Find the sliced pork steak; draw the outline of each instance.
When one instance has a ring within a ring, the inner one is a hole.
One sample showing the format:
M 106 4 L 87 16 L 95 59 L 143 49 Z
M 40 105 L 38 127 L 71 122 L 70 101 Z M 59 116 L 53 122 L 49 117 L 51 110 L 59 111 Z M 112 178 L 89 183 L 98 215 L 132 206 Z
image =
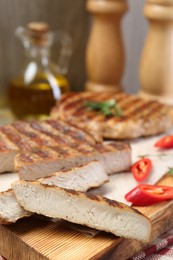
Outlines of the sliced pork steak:
M 80 166 L 92 161 L 99 161 L 107 174 L 112 174 L 129 170 L 131 165 L 131 150 L 130 146 L 126 143 L 118 142 L 109 142 L 111 143 L 90 145 L 84 144 L 79 145 L 78 147 L 72 148 L 68 146 L 60 146 L 54 150 L 47 148 L 38 149 L 34 149 L 30 152 L 22 153 L 16 156 L 15 163 L 15 168 L 19 175 L 20 179 L 29 180 L 33 180 L 47 176 L 52 173 L 63 170 L 72 168 L 73 167 Z
M 72 190 L 40 184 L 39 182 L 17 181 L 12 186 L 16 197 L 21 206 L 26 210 L 35 213 L 47 216 L 53 218 L 60 218 L 75 223 L 84 225 L 115 234 L 117 236 L 134 239 L 144 242 L 149 242 L 151 234 L 151 224 L 148 218 L 137 211 L 121 203 L 99 196 L 89 196 L 84 193 Z

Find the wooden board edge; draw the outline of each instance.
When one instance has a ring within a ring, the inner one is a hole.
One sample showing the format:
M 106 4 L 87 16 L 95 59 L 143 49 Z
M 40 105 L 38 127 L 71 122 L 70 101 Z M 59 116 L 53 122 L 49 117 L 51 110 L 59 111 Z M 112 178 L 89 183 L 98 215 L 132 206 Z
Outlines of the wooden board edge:
M 31 257 L 28 259 L 47 260 L 49 259 L 38 252 L 33 248 L 31 248 L 19 237 L 13 232 L 12 232 L 6 228 L 8 227 L 0 224 L 0 254 L 9 260 L 15 260 L 24 259 L 23 257 L 28 255 Z
M 170 200 L 153 205 L 145 207 L 133 207 L 135 208 L 145 215 L 150 219 L 152 226 L 152 234 L 150 243 L 146 244 L 143 244 L 138 241 L 126 239 L 123 239 L 121 243 L 119 244 L 109 252 L 106 256 L 107 258 L 104 257 L 103 259 L 122 260 L 126 259 L 132 256 L 136 253 L 143 249 L 153 241 L 160 235 L 168 230 L 173 227 L 173 217 L 172 219 L 173 211 L 173 200 Z M 165 174 L 157 183 L 157 185 L 162 185 L 173 186 L 173 175 L 167 174 Z M 126 250 L 123 249 L 125 248 Z

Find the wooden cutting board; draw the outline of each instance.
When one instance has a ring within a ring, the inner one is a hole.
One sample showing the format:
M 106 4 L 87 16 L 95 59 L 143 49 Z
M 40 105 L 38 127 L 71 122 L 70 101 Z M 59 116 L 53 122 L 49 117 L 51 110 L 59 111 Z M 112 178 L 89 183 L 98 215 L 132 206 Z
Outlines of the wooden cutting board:
M 103 259 L 116 260 L 126 259 L 143 248 L 145 245 L 137 241 L 119 238 L 112 235 L 101 232 L 93 238 L 85 236 L 85 235 L 66 226 L 64 220 L 57 223 L 53 223 L 37 217 L 32 216 L 32 217 L 21 220 L 14 224 L 8 225 L 9 226 L 0 225 L 0 254 L 4 256 L 8 259 L 15 260 L 23 259 L 24 260 L 43 260 L 47 259 L 56 260 L 72 260 Z M 152 236 L 151 241 L 159 235 L 173 226 L 173 200 L 164 202 L 152 206 L 136 208 L 149 217 L 152 223 Z M 169 175 L 165 175 L 159 182 L 158 184 L 173 186 L 173 176 Z

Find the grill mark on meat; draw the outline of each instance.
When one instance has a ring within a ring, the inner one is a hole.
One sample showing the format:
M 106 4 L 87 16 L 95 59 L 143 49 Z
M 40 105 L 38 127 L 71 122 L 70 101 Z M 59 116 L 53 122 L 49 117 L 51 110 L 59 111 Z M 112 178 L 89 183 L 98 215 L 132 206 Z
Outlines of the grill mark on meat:
M 69 126 L 67 128 L 66 124 L 65 126 L 61 120 L 61 122 L 57 120 L 53 120 L 49 119 L 45 121 L 52 127 L 57 130 L 61 132 L 66 132 L 68 130 Z
M 119 118 L 119 121 L 125 121 L 130 119 L 131 121 L 133 117 L 137 114 L 139 114 L 139 110 L 140 111 L 146 108 L 147 106 L 148 105 L 144 102 L 138 99 L 132 100 L 129 99 L 129 102 L 125 105 L 127 106 L 122 106 L 122 111 L 124 111 L 123 116 L 122 118 Z M 117 118 L 113 118 L 115 123 L 116 120 L 117 122 Z
M 17 155 L 16 158 L 17 164 L 18 162 L 21 166 L 22 163 L 22 165 L 24 164 L 25 166 L 25 163 L 31 163 L 31 164 L 41 160 L 41 157 L 36 154 L 31 150 L 31 151 L 29 151 L 26 153 L 23 152 Z
M 148 104 L 145 102 L 139 102 L 133 109 L 128 111 L 127 109 L 127 113 L 126 117 L 131 117 L 129 118 L 136 117 L 138 114 L 139 116 L 139 110 L 141 114 L 143 112 L 148 108 Z M 154 103 L 150 103 L 150 109 L 151 107 L 153 104 Z
M 0 152 L 7 151 L 8 150 L 8 146 L 7 148 L 6 142 L 5 144 L 4 142 L 1 138 L 0 140 Z
M 91 100 L 90 99 L 95 97 L 99 94 L 94 92 L 92 93 L 89 92 L 85 93 L 86 94 L 80 96 L 80 97 L 79 99 L 77 95 L 73 97 L 75 98 L 71 99 L 70 98 L 70 102 L 67 98 L 67 103 L 64 104 L 64 110 L 72 110 L 74 107 L 76 111 L 77 108 L 78 110 L 78 105 L 81 106 L 81 103 L 87 99 L 87 100 Z
M 75 110 L 67 110 L 69 109 L 64 106 L 64 111 L 67 111 L 68 113 L 67 117 L 68 116 L 70 120 L 75 120 L 79 118 L 80 119 L 79 121 L 93 120 L 99 122 L 105 122 L 103 121 L 108 120 L 111 118 L 116 118 L 117 122 L 118 121 L 122 119 L 122 117 L 113 117 L 115 116 L 106 117 L 101 113 L 98 111 L 96 111 L 84 106 L 84 103 L 80 100 L 79 99 L 80 105 L 81 106 L 77 107 L 74 102 L 73 106 L 75 107 Z M 126 95 L 125 94 L 120 92 L 120 93 L 117 94 L 116 98 L 116 102 L 117 102 L 119 107 L 121 108 L 121 101 L 123 101 L 123 103 L 126 99 Z M 105 100 L 110 100 L 110 95 L 108 92 L 105 99 L 104 99 L 99 95 L 97 95 L 97 98 L 92 96 L 90 99 L 87 99 L 88 102 L 88 100 L 92 101 L 97 102 Z M 115 96 L 111 97 L 114 98 L 114 97 Z
M 77 132 L 78 132 L 76 128 L 67 126 L 65 124 L 64 126 L 61 120 L 61 123 L 56 123 L 55 121 L 51 120 L 45 120 L 47 121 L 36 123 L 31 123 L 33 128 L 36 129 L 46 135 L 53 139 L 53 140 L 59 144 L 66 145 L 76 146 L 78 141 L 84 141 L 86 136 L 85 136 L 83 132 L 82 140 L 80 140 L 80 135 L 82 135 L 81 129 L 78 134 Z M 54 146 L 56 145 L 55 143 Z M 70 129 L 72 128 L 72 130 Z
M 138 113 L 138 109 L 141 105 L 141 101 L 140 99 L 135 97 L 129 98 L 127 100 L 127 97 L 128 96 L 124 95 L 120 98 L 122 99 L 117 100 L 118 106 L 121 110 L 122 112 L 122 116 L 111 116 L 105 117 L 102 113 L 102 116 L 95 115 L 95 117 L 93 113 L 91 120 L 92 119 L 100 123 L 107 121 L 105 122 L 115 123 L 113 124 L 127 120 L 130 115 L 129 114 L 129 113 L 132 109 L 134 112 L 134 107 L 136 107 L 136 110 Z
M 103 93 L 102 95 L 100 94 L 96 96 L 92 94 L 89 98 L 85 99 L 85 97 L 76 101 L 77 102 L 73 101 L 75 102 L 72 101 L 72 107 L 76 109 L 74 111 L 72 110 L 70 113 L 71 115 L 77 117 L 75 116 L 80 116 L 89 117 L 87 118 L 92 119 L 97 113 L 98 115 L 98 111 L 94 111 L 96 113 L 94 113 L 93 114 L 93 110 L 88 107 L 85 106 L 85 101 L 101 102 L 110 100 L 110 94 L 108 93 Z M 117 94 L 116 99 L 116 103 L 124 97 L 124 94 L 120 92 L 120 93 Z M 69 109 L 68 107 L 64 106 L 65 111 Z M 76 103 L 80 104 L 78 105 L 78 107 Z M 74 113 L 71 113 L 72 111 Z
M 134 110 L 135 107 L 141 106 L 141 104 L 146 103 L 142 101 L 138 98 L 137 97 L 133 97 L 127 98 L 127 96 L 125 96 L 123 101 L 118 104 L 121 108 L 123 112 L 123 116 L 125 116 L 128 111 L 133 110 Z
M 52 128 L 52 131 L 56 132 L 66 143 L 67 144 L 69 144 L 74 147 L 78 145 L 80 143 L 87 142 L 91 143 L 95 143 L 95 141 L 92 136 L 91 136 L 83 131 L 82 131 L 79 129 L 68 124 L 68 125 L 61 122 L 61 123 L 58 122 L 54 120 L 47 120 L 46 122 L 48 126 Z
M 69 95 L 62 95 L 61 100 L 62 101 L 64 102 L 65 101 L 68 99 L 73 97 L 77 95 L 76 94 L 75 92 L 71 92 L 69 93 L 67 94 Z
M 37 144 L 39 145 L 37 146 L 51 146 L 50 141 L 46 140 L 47 136 L 46 138 L 42 138 L 40 137 L 40 133 L 38 132 L 39 133 L 34 132 L 31 130 L 26 130 L 27 127 L 27 129 L 31 126 L 27 123 L 23 122 L 15 122 L 12 124 L 14 128 L 20 132 L 22 134 L 26 136 L 36 143 Z M 52 144 L 53 146 L 53 141 Z
M 49 120 L 51 119 L 45 121 L 55 129 L 59 131 L 65 132 L 63 133 L 66 134 L 65 139 L 68 135 L 69 136 L 74 139 L 74 144 L 80 143 L 83 142 L 95 143 L 95 142 L 94 138 L 83 130 L 82 130 L 79 128 L 75 129 L 77 128 L 72 126 L 69 127 L 69 125 L 62 123 L 65 125 L 60 124 L 59 122 L 55 120 Z
M 147 113 L 144 115 L 144 119 L 149 119 L 147 118 L 151 116 L 153 118 L 157 115 L 159 110 L 163 108 L 162 107 L 160 104 L 156 103 L 155 104 L 155 105 L 153 109 L 151 111 L 148 107 Z
M 87 194 L 87 197 L 91 199 L 92 200 L 96 201 L 100 201 L 100 197 L 96 195 Z
M 30 154 L 25 154 L 23 153 L 18 156 L 19 158 L 20 156 L 20 160 L 25 163 L 32 163 L 33 161 L 33 159 L 28 155 Z
M 77 191 L 70 189 L 65 189 L 64 187 L 64 190 L 68 193 L 72 194 L 73 195 L 78 195 L 81 194 Z
M 8 150 L 17 151 L 19 150 L 18 146 L 17 146 L 7 138 L 8 137 L 1 132 L 1 127 L 0 129 L 0 152 L 7 152 Z
M 68 142 L 69 141 L 57 135 L 53 134 L 49 131 L 44 128 L 41 124 L 42 123 L 36 122 L 31 122 L 30 125 L 33 129 L 37 130 L 42 133 L 47 135 L 53 139 L 53 140 L 59 144 L 67 144 Z
M 128 114 L 129 113 L 128 110 L 129 107 L 132 107 L 132 110 L 134 106 L 141 105 L 141 100 L 138 98 L 129 98 L 128 100 L 126 95 L 122 95 L 120 99 L 116 99 L 119 107 L 120 107 L 122 111 L 122 115 L 121 117 L 113 116 L 105 117 L 102 113 L 102 117 L 99 118 L 97 114 L 96 116 L 93 112 L 92 115 L 90 118 L 90 119 L 94 119 L 96 121 L 101 122 L 105 122 L 105 119 L 107 122 L 111 121 L 115 122 L 119 122 L 122 121 L 127 120 Z
M 113 142 L 111 143 L 110 143 L 106 145 L 97 144 L 94 146 L 95 150 L 96 150 L 101 153 L 107 152 L 111 152 L 114 151 L 114 153 L 116 148 L 117 151 L 122 150 L 128 149 L 130 148 L 129 144 L 121 142 Z
M 124 208 L 124 205 L 116 201 L 106 198 L 104 198 L 105 202 L 109 204 L 111 206 L 117 207 L 120 208 Z
M 150 107 L 148 107 L 144 110 L 146 111 L 143 111 L 142 116 L 144 120 L 145 118 L 146 122 L 150 116 L 150 119 L 154 118 L 156 114 L 157 116 L 158 112 L 159 111 L 160 111 L 162 107 L 161 108 L 160 104 L 156 103 L 152 103 L 154 104 Z M 135 117 L 135 118 L 139 118 L 139 114 L 138 113 Z
M 127 97 L 124 93 L 120 93 L 119 97 L 118 95 L 117 95 L 115 100 L 122 112 L 122 115 L 120 116 L 113 116 L 115 115 L 105 116 L 103 113 L 99 115 L 98 114 L 94 116 L 94 113 L 92 116 L 91 120 L 94 119 L 94 121 L 101 122 L 105 122 L 105 120 L 108 121 L 112 119 L 112 118 L 116 121 L 122 121 L 124 117 L 124 113 L 123 111 L 124 107 L 128 105 L 128 100 L 125 98 Z
M 42 148 L 34 148 L 29 151 L 25 152 L 26 153 L 22 152 L 16 156 L 16 161 L 19 168 L 24 164 L 25 166 L 25 163 L 29 163 L 30 164 L 35 163 L 41 161 L 58 159 L 59 158 L 64 158 L 63 156 L 59 154 L 54 150 L 50 148 L 44 147 L 40 147 Z
M 55 122 L 49 122 L 49 120 L 47 120 L 46 123 L 47 127 L 51 128 L 51 131 L 55 133 L 55 135 L 58 135 L 66 144 L 70 144 L 74 146 L 78 144 L 76 143 L 79 142 L 79 138 L 76 138 L 77 135 L 72 136 L 74 135 L 72 134 L 78 131 L 77 130 L 75 127 L 75 130 L 71 130 L 71 127 L 68 126 L 68 128 L 64 125 L 62 128 L 62 122 L 57 124 L 57 122 L 53 121 Z M 79 137 L 79 134 L 78 135 Z M 75 139 L 74 137 L 75 136 Z M 85 139 L 85 136 L 84 137 Z
M 112 117 L 106 121 L 113 124 L 114 124 L 121 121 L 122 122 L 124 122 L 130 120 L 135 120 L 142 117 L 144 121 L 145 120 L 147 119 L 147 116 L 152 116 L 154 111 L 153 108 L 153 106 L 157 105 L 161 110 L 162 106 L 161 107 L 159 106 L 161 105 L 154 101 L 150 101 L 150 103 L 146 102 L 142 100 L 142 102 L 140 99 L 132 100 L 129 99 L 128 105 L 126 108 L 122 106 L 121 107 L 124 112 L 123 115 L 124 116 L 120 118 L 114 117 Z M 128 106 L 130 107 L 128 110 Z M 146 113 L 146 117 L 145 115 Z
M 28 143 L 27 141 L 28 141 L 27 139 L 20 136 L 17 131 L 14 130 L 16 129 L 9 128 L 11 127 L 7 125 L 5 126 L 0 128 L 1 132 L 5 135 L 6 135 L 8 139 L 14 143 L 17 147 L 23 150 L 29 150 L 33 147 L 34 147 L 33 143 L 32 142 Z
M 86 117 L 88 117 L 89 120 L 94 120 L 96 122 L 101 123 L 106 121 L 104 120 L 108 121 L 112 119 L 114 119 L 116 121 L 122 121 L 124 117 L 123 113 L 122 111 L 122 116 L 118 117 L 120 116 L 112 116 L 112 115 L 104 117 L 106 116 L 102 113 L 98 113 L 98 111 L 95 111 L 92 110 L 88 111 L 85 112 L 84 114 L 84 111 L 83 112 L 84 116 L 85 115 L 86 112 Z M 126 99 L 126 95 L 122 93 L 117 93 L 120 95 L 116 97 L 116 102 L 118 103 L 118 107 L 123 111 L 123 106 L 125 102 L 125 106 L 127 102 Z M 83 120 L 85 120 L 83 116 L 82 119 Z M 76 121 L 76 118 L 75 119 Z
M 87 145 L 89 146 L 85 145 L 80 145 L 76 147 L 76 150 L 80 152 L 80 153 L 84 155 L 88 155 L 89 154 L 95 150 L 94 147 Z
M 49 152 L 41 150 L 42 149 L 38 149 L 37 151 L 37 149 L 33 152 L 41 158 L 44 159 L 52 159 L 52 156 Z
M 108 92 L 99 93 L 99 95 L 98 97 L 98 93 L 90 92 L 86 92 L 80 96 L 80 99 L 77 94 L 76 96 L 75 96 L 69 100 L 65 99 L 67 100 L 66 104 L 65 102 L 60 102 L 60 106 L 61 105 L 63 106 L 63 110 L 66 111 L 71 110 L 71 113 L 69 114 L 73 114 L 77 112 L 78 110 L 82 110 L 82 106 L 83 107 L 85 111 L 85 108 L 84 103 L 87 99 L 87 101 L 92 101 L 99 102 L 101 100 L 110 100 L 110 93 Z M 118 89 L 117 92 L 119 93 Z
M 61 147 L 54 147 L 53 150 L 58 153 L 56 154 L 59 155 L 64 158 L 67 158 L 72 156 L 79 155 L 79 152 L 75 149 L 74 149 L 69 146 L 65 146 Z
M 49 120 L 45 120 L 47 121 L 42 121 L 38 123 L 40 126 L 41 127 L 36 126 L 34 121 L 34 127 L 37 128 L 38 128 L 38 130 L 37 130 L 33 128 L 34 131 L 38 131 L 40 135 L 39 129 L 40 130 L 40 128 L 42 132 L 40 133 L 44 136 L 44 140 L 46 136 L 46 138 L 49 138 L 49 143 L 51 138 L 51 144 L 48 144 L 48 146 L 55 146 L 55 142 L 57 142 L 58 146 L 60 144 L 71 144 L 75 145 L 76 143 L 76 142 L 73 137 L 72 137 L 63 132 L 64 128 L 62 126 L 63 125 L 62 121 L 58 124 L 62 127 L 59 128 L 61 129 L 55 129 L 52 125 L 54 124 L 53 121 L 51 125 L 49 122 Z M 75 130 L 76 132 L 76 129 Z

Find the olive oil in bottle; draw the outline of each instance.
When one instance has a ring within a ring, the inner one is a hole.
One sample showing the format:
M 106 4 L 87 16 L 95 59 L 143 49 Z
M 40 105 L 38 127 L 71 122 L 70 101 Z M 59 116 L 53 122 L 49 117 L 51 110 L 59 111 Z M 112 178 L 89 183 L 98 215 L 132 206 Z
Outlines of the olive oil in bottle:
M 30 23 L 26 29 L 19 27 L 17 32 L 24 45 L 25 49 L 25 65 L 22 71 L 19 76 L 11 80 L 9 84 L 8 93 L 8 98 L 9 106 L 16 118 L 23 119 L 38 119 L 43 118 L 48 116 L 52 107 L 55 105 L 56 101 L 60 98 L 62 93 L 68 92 L 70 90 L 68 81 L 62 73 L 60 75 L 59 71 L 67 71 L 66 68 L 61 68 L 52 63 L 50 57 L 50 49 L 55 39 L 54 33 L 49 31 L 48 25 L 44 23 Z M 63 47 L 66 51 L 61 52 L 70 55 L 70 40 L 68 37 Z M 61 61 L 63 60 L 63 66 L 67 64 L 64 60 L 69 57 L 61 57 Z M 64 34 L 61 36 L 64 37 Z

